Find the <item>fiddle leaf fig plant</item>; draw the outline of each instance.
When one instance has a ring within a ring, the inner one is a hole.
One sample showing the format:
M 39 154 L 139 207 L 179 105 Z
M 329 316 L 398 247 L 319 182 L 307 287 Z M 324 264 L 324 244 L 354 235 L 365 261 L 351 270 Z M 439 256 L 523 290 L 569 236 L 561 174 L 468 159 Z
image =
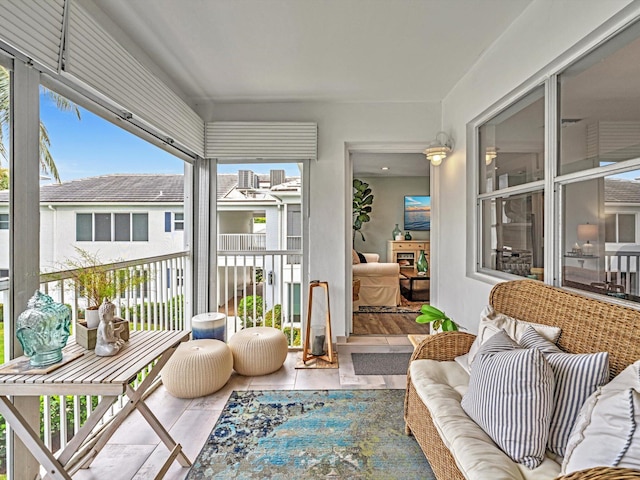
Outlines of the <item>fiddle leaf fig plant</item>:
M 353 179 L 353 186 L 354 190 L 353 197 L 353 240 L 355 241 L 356 232 L 360 234 L 363 241 L 365 241 L 365 238 L 361 230 L 363 224 L 370 221 L 370 217 L 369 215 L 372 211 L 372 205 L 374 198 L 371 188 L 369 188 L 369 184 L 358 179 Z
M 416 318 L 416 322 L 421 324 L 430 323 L 432 324 L 434 330 L 451 331 L 458 331 L 460 326 L 451 319 L 442 311 L 430 305 L 423 305 L 421 308 L 421 314 Z

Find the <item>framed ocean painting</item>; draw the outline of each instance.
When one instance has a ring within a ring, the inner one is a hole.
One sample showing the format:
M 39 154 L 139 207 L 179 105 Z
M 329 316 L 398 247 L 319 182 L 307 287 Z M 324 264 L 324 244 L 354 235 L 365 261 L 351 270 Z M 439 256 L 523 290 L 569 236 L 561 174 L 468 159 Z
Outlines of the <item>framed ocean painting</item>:
M 430 221 L 431 203 L 430 196 L 404 196 L 404 230 L 411 231 L 430 231 Z

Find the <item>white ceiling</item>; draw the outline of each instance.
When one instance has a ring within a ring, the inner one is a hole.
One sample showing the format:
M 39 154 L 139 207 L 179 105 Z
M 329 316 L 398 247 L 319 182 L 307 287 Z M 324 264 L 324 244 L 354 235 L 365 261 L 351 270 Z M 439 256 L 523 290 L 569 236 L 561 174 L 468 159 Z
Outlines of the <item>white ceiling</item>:
M 344 101 L 367 102 L 439 102 L 489 46 L 527 6 L 532 0 L 126 0 L 94 0 L 100 9 L 154 61 L 193 104 L 229 101 Z
M 354 176 L 367 177 L 395 177 L 399 176 L 406 177 L 429 176 L 430 166 L 424 154 L 410 153 L 353 153 L 351 156 L 353 163 L 353 172 Z M 381 170 L 386 166 L 389 170 Z

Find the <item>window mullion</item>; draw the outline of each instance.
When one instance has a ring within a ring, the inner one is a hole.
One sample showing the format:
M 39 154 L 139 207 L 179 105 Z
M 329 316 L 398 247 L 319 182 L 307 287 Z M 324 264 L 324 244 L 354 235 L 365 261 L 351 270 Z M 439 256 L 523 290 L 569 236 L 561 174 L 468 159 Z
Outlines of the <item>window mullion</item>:
M 477 195 L 477 200 L 479 201 L 496 198 L 501 198 L 508 197 L 514 195 L 542 190 L 545 185 L 545 180 L 537 181 L 515 186 L 493 191 L 491 192 Z
M 544 230 L 544 270 L 553 274 L 544 276 L 547 284 L 558 285 L 562 260 L 562 227 L 558 222 L 560 210 L 559 198 L 555 193 L 555 181 L 557 174 L 559 142 L 558 107 L 559 96 L 557 75 L 551 75 L 545 83 L 545 161 Z

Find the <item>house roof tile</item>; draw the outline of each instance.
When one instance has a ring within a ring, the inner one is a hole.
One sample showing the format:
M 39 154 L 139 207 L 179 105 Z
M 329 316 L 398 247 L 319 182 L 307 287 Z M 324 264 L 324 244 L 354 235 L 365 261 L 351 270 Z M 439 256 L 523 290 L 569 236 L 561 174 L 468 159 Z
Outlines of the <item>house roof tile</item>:
M 605 179 L 605 202 L 610 203 L 633 203 L 637 204 L 640 203 L 640 181 L 636 180 L 618 179 L 608 178 L 610 179 Z

